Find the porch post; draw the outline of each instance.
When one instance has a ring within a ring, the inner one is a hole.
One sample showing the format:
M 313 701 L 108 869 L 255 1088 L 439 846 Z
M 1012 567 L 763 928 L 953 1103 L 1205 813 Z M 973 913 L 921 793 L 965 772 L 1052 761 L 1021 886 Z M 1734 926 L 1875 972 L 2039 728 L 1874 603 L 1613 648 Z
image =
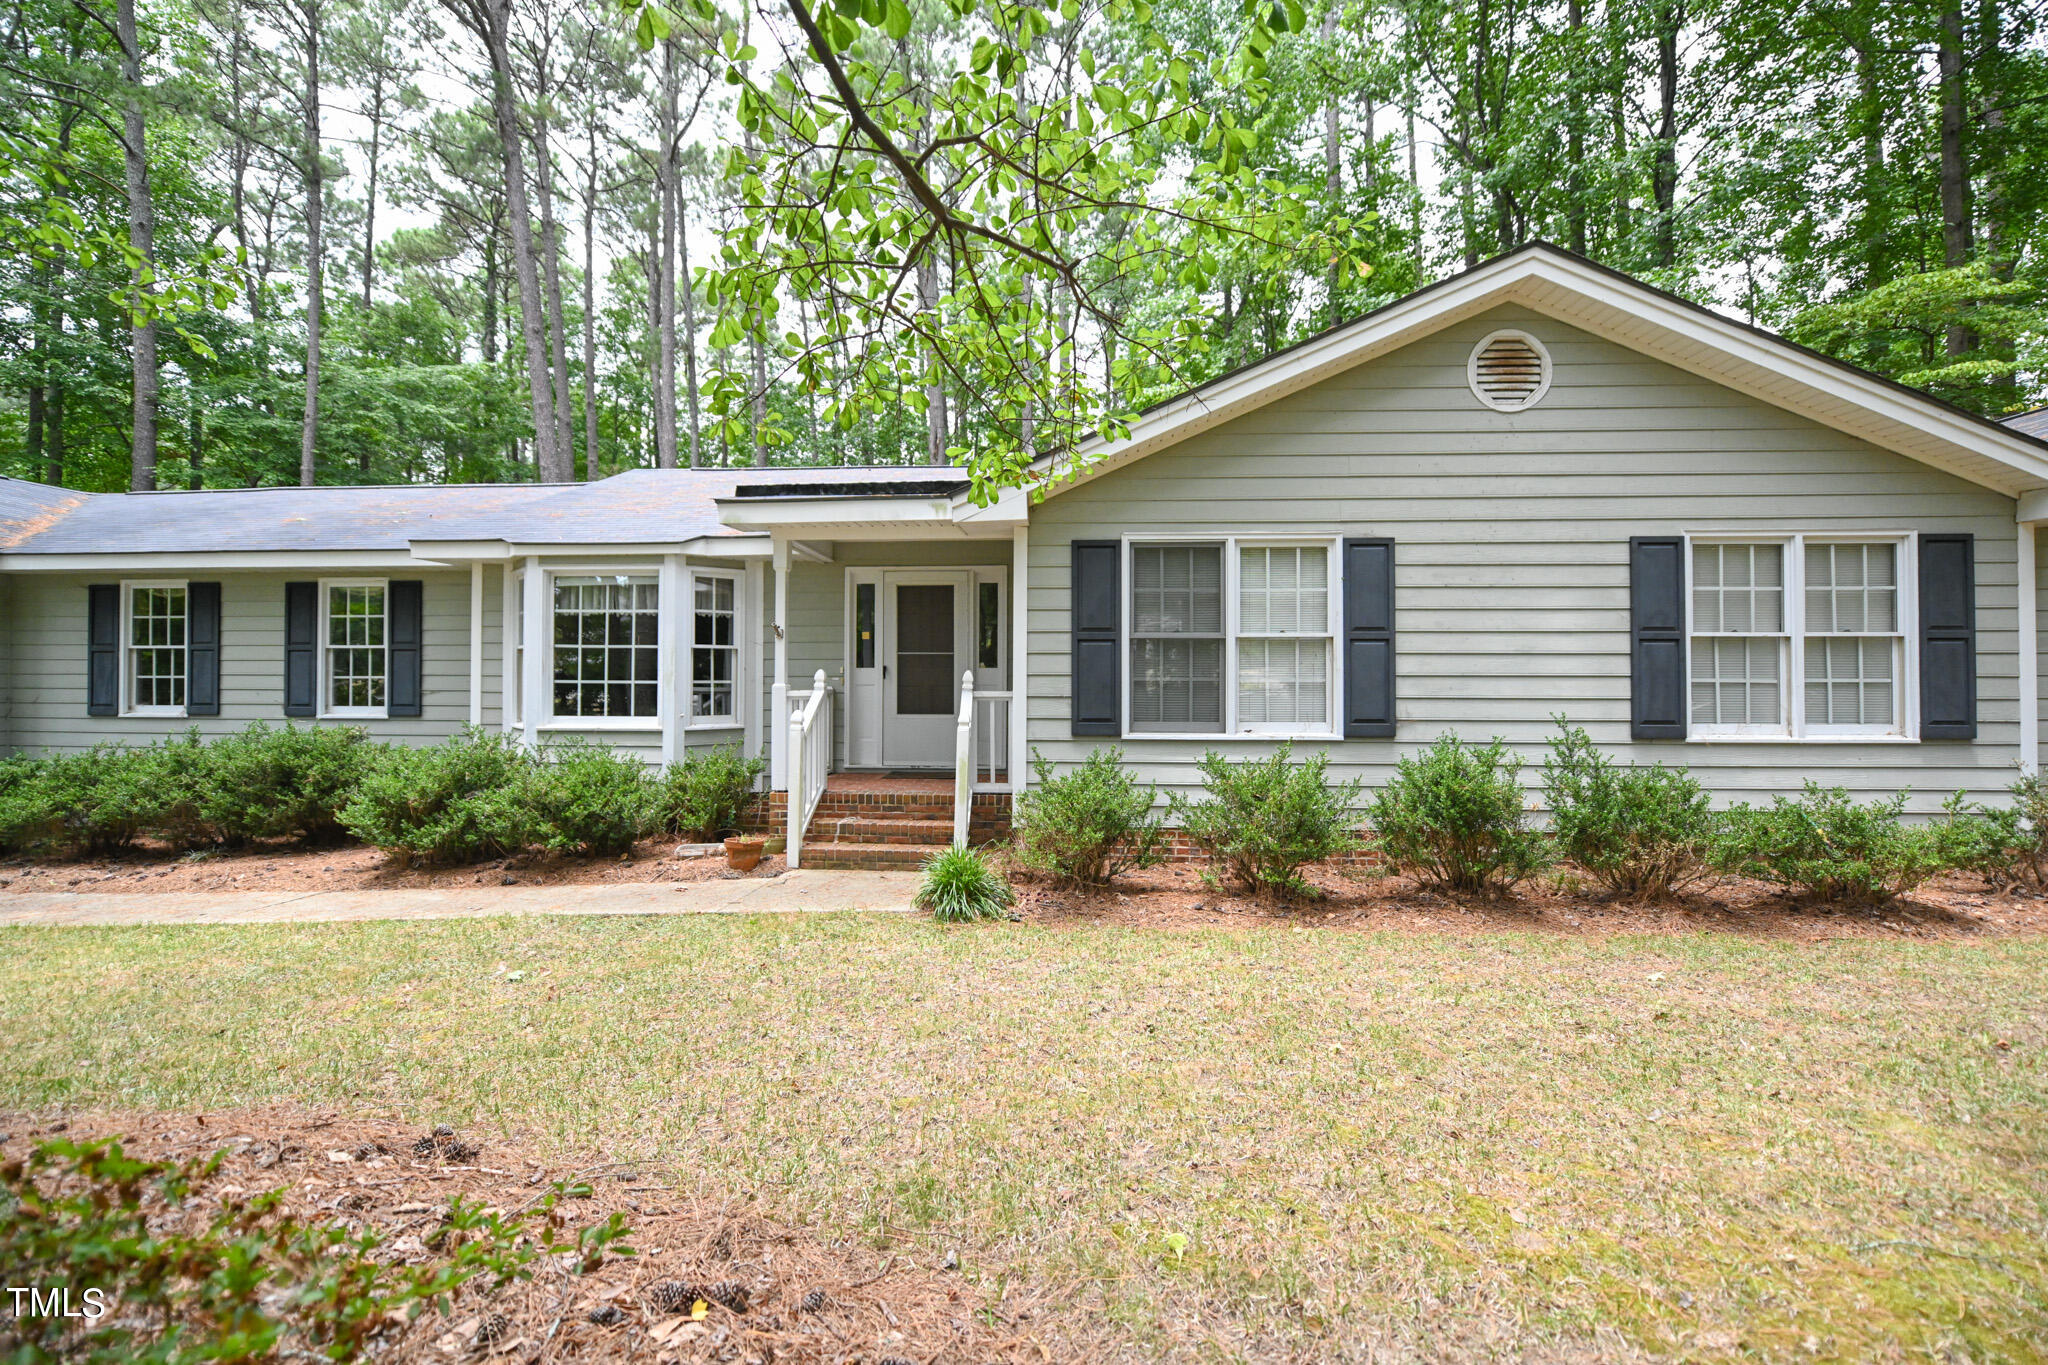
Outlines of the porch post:
M 758 557 L 746 562 L 744 622 L 745 626 L 745 656 L 738 671 L 737 686 L 741 688 L 740 713 L 743 719 L 743 753 L 751 758 L 762 754 L 761 722 L 762 695 L 753 689 L 758 681 L 753 674 L 761 665 L 764 638 L 762 625 L 764 565 Z
M 551 714 L 552 700 L 546 677 L 547 645 L 553 634 L 547 611 L 546 576 L 537 557 L 526 559 L 523 601 L 525 626 L 521 684 L 522 742 L 529 747 L 537 745 L 542 720 Z
M 515 561 L 509 558 L 504 562 L 502 574 L 501 629 L 501 661 L 500 733 L 511 734 L 520 723 L 519 676 L 517 671 L 519 616 L 518 584 Z
M 1029 562 L 1028 526 L 1021 524 L 1013 527 L 1013 558 L 1010 576 L 1012 636 L 1010 658 L 1009 773 L 1012 794 L 1024 791 L 1029 774 L 1028 711 L 1029 654 L 1028 603 Z
M 772 627 L 774 644 L 774 667 L 771 694 L 771 719 L 767 731 L 771 748 L 771 790 L 788 791 L 788 695 L 786 621 L 790 556 L 788 541 L 778 534 L 772 539 L 772 564 L 774 575 L 774 607 Z
M 2019 760 L 2023 772 L 2030 775 L 2039 770 L 2039 732 L 2040 710 L 2037 625 L 2038 603 L 2036 537 L 2038 522 L 2024 521 L 2018 523 L 2017 567 L 2018 579 L 2018 608 Z
M 471 726 L 481 728 L 483 721 L 484 629 L 484 567 L 481 560 L 474 560 L 470 567 L 469 658 L 469 693 L 468 722 Z
M 673 765 L 677 757 L 679 732 L 684 720 L 679 702 L 678 672 L 682 616 L 689 606 L 685 599 L 680 557 L 672 554 L 664 556 L 659 573 L 657 631 L 658 647 L 658 709 L 661 719 L 661 751 L 663 768 Z

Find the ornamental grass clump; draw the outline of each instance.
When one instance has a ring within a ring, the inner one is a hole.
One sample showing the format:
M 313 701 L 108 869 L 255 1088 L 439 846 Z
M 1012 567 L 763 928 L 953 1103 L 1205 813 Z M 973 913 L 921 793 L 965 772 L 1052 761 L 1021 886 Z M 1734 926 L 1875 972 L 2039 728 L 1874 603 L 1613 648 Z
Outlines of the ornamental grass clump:
M 1327 779 L 1328 753 L 1323 751 L 1296 763 L 1289 744 L 1283 742 L 1270 756 L 1233 761 L 1212 750 L 1199 763 L 1207 799 L 1198 801 L 1176 794 L 1170 800 L 1168 821 L 1181 827 L 1196 846 L 1205 850 L 1219 876 L 1244 890 L 1302 896 L 1318 894 L 1301 873 L 1308 865 L 1353 853 L 1364 844 L 1357 831 L 1362 780 L 1331 784 Z
M 1548 834 L 1530 825 L 1519 775 L 1523 760 L 1499 738 L 1484 746 L 1465 745 L 1454 735 L 1444 735 L 1426 750 L 1400 758 L 1394 777 L 1375 796 L 1367 811 L 1376 847 L 1392 869 L 1446 890 L 1479 895 L 1501 895 L 1552 864 L 1555 852 Z
M 945 923 L 962 923 L 1009 918 L 1017 897 L 1002 874 L 975 850 L 957 844 L 935 854 L 924 863 L 914 905 L 931 912 L 935 920 Z
M 1033 751 L 1033 784 L 1015 798 L 1013 832 L 1018 860 L 1027 868 L 1066 885 L 1104 886 L 1122 872 L 1150 867 L 1163 860 L 1165 835 L 1161 822 L 1150 817 L 1157 796 L 1156 787 L 1141 785 L 1123 762 L 1121 750 L 1113 746 L 1091 752 L 1083 765 L 1056 776 L 1052 764 Z
M 1703 786 L 1683 767 L 1619 765 L 1598 750 L 1582 728 L 1569 726 L 1559 717 L 1560 734 L 1553 741 L 1545 766 L 1546 793 L 1551 812 L 1551 832 L 1559 852 L 1617 896 L 1653 899 L 1669 896 L 1708 875 L 1717 820 Z
M 1908 796 L 1904 791 L 1889 799 L 1859 804 L 1842 787 L 1828 788 L 1809 780 L 1800 798 L 1775 797 L 1769 807 L 1736 806 L 1725 813 L 1716 840 L 1714 861 L 1722 871 L 1771 883 L 1802 899 L 1830 903 L 1881 904 L 1912 890 L 1952 865 L 1953 849 L 1937 823 L 1908 824 L 1901 819 Z

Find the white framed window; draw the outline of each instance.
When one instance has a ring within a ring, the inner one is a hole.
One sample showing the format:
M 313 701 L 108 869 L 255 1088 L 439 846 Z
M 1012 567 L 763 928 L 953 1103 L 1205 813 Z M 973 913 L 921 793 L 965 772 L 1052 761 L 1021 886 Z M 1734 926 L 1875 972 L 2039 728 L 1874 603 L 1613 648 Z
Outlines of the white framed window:
M 382 580 L 322 581 L 322 715 L 338 718 L 381 718 L 387 715 L 388 655 L 387 583 Z
M 721 572 L 691 571 L 692 597 L 689 724 L 706 728 L 728 728 L 736 723 L 739 685 L 738 589 L 736 575 Z
M 188 586 L 184 581 L 170 582 L 132 582 L 123 584 L 123 685 L 126 714 L 141 716 L 185 716 L 187 703 L 189 615 Z
M 552 579 L 552 716 L 558 719 L 620 719 L 657 721 L 659 712 L 659 581 L 654 575 L 618 574 L 556 574 Z
M 1335 734 L 1336 667 L 1334 610 L 1338 601 L 1336 541 L 1223 538 L 1208 542 L 1127 540 L 1128 734 L 1210 734 L 1329 737 Z
M 1905 533 L 1863 533 L 1689 537 L 1688 571 L 1690 736 L 1699 739 L 1757 738 L 1904 737 L 1912 734 L 1914 660 L 1907 646 L 1916 605 L 1911 595 L 1913 539 Z

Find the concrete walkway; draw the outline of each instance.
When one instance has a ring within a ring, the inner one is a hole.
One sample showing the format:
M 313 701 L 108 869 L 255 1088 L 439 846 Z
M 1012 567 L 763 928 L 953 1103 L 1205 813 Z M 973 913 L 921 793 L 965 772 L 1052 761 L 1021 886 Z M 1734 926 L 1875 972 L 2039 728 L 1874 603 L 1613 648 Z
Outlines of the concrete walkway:
M 608 915 L 737 914 L 853 911 L 908 913 L 919 877 L 915 872 L 803 870 L 766 877 L 682 883 L 632 883 L 432 890 L 361 890 L 320 892 L 122 893 L 0 893 L 0 926 L 45 926 L 300 923 L 478 918 L 502 915 Z

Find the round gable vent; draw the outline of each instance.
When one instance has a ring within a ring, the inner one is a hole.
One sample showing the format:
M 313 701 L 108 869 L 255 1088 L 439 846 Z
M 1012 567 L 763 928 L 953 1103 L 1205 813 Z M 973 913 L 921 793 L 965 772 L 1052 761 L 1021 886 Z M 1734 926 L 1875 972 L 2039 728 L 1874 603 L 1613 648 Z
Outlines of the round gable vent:
M 1475 396 L 1488 407 L 1505 412 L 1524 410 L 1541 400 L 1552 382 L 1552 365 L 1548 351 L 1533 337 L 1521 331 L 1505 330 L 1489 334 L 1474 348 L 1468 361 L 1468 382 Z

